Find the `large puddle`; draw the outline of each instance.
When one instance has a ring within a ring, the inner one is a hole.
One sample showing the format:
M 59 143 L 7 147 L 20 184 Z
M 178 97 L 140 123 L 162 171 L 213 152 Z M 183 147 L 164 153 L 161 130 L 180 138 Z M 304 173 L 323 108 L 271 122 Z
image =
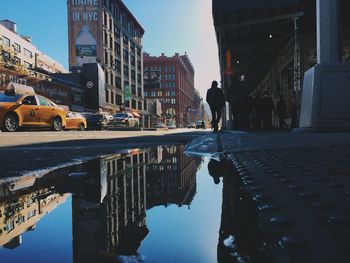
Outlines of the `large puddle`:
M 3 180 L 0 186 L 0 254 L 1 262 L 156 262 L 216 262 L 221 216 L 222 194 L 222 185 L 214 183 L 213 178 L 208 175 L 208 160 L 186 156 L 182 145 L 144 149 L 137 149 L 103 157 L 89 162 L 58 169 L 40 177 L 34 175 L 10 180 Z
M 255 204 L 251 196 L 242 189 L 242 179 L 234 169 L 231 161 L 185 156 L 183 144 L 146 149 L 134 149 L 111 155 L 101 157 L 94 160 L 52 170 L 45 175 L 42 171 L 16 178 L 0 179 L 0 262 L 73 262 L 77 263 L 96 262 L 229 262 L 273 262 L 264 251 L 264 242 L 257 227 L 257 213 Z

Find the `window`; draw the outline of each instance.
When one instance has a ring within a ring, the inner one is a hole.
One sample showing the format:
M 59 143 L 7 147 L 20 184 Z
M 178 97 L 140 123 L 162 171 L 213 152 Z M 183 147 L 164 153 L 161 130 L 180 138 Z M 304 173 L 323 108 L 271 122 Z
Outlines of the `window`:
M 122 101 L 122 96 L 118 94 L 115 94 L 115 99 L 116 105 L 121 105 Z
M 18 216 L 17 223 L 19 225 L 25 222 L 25 217 L 24 216 L 20 216 L 19 218 Z
M 132 108 L 135 109 L 136 109 L 136 100 L 132 99 Z
M 136 95 L 136 86 L 135 85 L 131 85 L 131 90 L 132 94 Z
M 116 44 L 116 49 L 115 47 L 116 53 L 119 57 L 121 55 L 121 51 L 120 44 Z
M 115 37 L 118 39 L 120 39 L 121 32 L 119 28 L 116 28 L 115 33 Z
M 114 98 L 114 94 L 115 93 L 111 92 L 111 104 L 114 104 L 114 100 L 115 96 Z
M 137 81 L 138 84 L 141 84 L 141 74 L 138 74 L 137 77 L 138 78 Z
M 162 96 L 162 94 L 163 96 L 162 91 L 158 91 L 157 96 Z
M 38 96 L 40 105 L 43 106 L 53 106 L 51 102 L 45 98 L 41 96 Z
M 13 230 L 14 228 L 14 221 L 10 221 L 12 222 L 8 222 L 6 225 L 6 227 L 5 227 L 7 232 L 9 232 Z
M 124 34 L 123 35 L 123 43 L 126 45 L 128 45 L 129 40 L 127 36 Z
M 106 89 L 105 92 L 106 102 L 109 103 L 109 90 Z
M 28 96 L 22 100 L 22 103 L 25 105 L 37 105 L 36 97 L 34 96 Z
M 138 94 L 136 95 L 141 96 L 142 96 L 142 92 L 141 87 L 138 87 Z
M 16 65 L 20 65 L 21 64 L 21 60 L 17 57 L 13 57 L 13 63 Z
M 142 110 L 142 101 L 139 101 L 138 104 L 138 110 Z
M 121 78 L 116 76 L 115 79 L 115 84 L 116 88 L 117 88 L 121 89 Z
M 16 52 L 21 52 L 21 46 L 19 44 L 15 43 L 13 43 L 13 47 Z
M 31 210 L 33 211 L 29 211 L 27 215 L 27 219 L 29 219 L 36 215 L 36 210 Z
M 129 54 L 128 50 L 124 49 L 123 52 L 123 57 L 124 61 L 129 62 Z
M 135 81 L 136 77 L 136 74 L 134 70 L 131 70 L 131 79 Z
M 32 69 L 32 64 L 25 61 L 23 63 L 24 67 L 28 69 Z
M 129 67 L 128 66 L 124 66 L 124 70 L 123 73 L 124 71 L 124 76 L 129 77 Z
M 148 96 L 148 92 L 146 91 L 144 91 L 144 97 L 147 97 Z
M 32 58 L 33 57 L 32 52 L 24 48 L 23 49 L 24 51 L 24 55 L 29 58 Z
M 10 47 L 10 39 L 9 39 L 4 36 L 2 36 L 2 43 L 6 46 Z

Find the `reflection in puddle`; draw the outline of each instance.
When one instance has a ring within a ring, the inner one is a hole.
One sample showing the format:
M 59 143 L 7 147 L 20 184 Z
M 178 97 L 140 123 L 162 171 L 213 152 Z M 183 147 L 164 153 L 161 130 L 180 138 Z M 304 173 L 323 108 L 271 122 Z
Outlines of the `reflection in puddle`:
M 267 249 L 264 241 L 263 234 L 258 228 L 258 213 L 256 204 L 251 195 L 243 187 L 243 183 L 241 177 L 231 162 L 225 159 L 219 161 L 212 159 L 208 165 L 208 172 L 213 178 L 215 183 L 219 183 L 222 176 L 223 180 L 223 196 L 221 220 L 220 231 L 218 245 L 218 262 L 238 262 L 242 263 L 249 262 L 271 263 L 273 260 Z
M 24 247 L 30 250 L 32 246 L 39 246 L 35 242 L 30 244 L 22 240 L 22 236 L 35 228 L 45 216 L 60 206 L 71 194 L 72 206 L 71 204 L 72 221 L 65 224 L 72 224 L 72 237 L 67 237 L 66 243 L 73 239 L 72 257 L 74 262 L 116 262 L 117 256 L 122 261 L 138 260 L 142 259 L 137 252 L 141 243 L 149 233 L 146 217 L 146 210 L 154 207 L 175 204 L 179 206 L 189 205 L 192 201 L 196 192 L 196 173 L 201 160 L 183 154 L 184 147 L 179 145 L 141 150 L 137 149 L 124 153 L 112 155 L 70 167 L 60 168 L 41 178 L 35 178 L 36 175 L 4 180 L 0 185 L 0 244 L 3 248 L 14 249 L 11 254 L 8 250 L 0 249 L 0 256 L 9 263 L 16 252 L 17 259 L 19 254 L 28 261 L 37 262 L 37 256 L 17 248 Z M 44 249 L 42 253 L 47 255 L 46 262 L 53 262 L 54 248 L 47 246 L 40 244 Z M 42 235 L 39 229 L 35 229 L 36 235 Z M 54 221 L 49 224 L 54 228 Z
M 250 195 L 243 190 L 241 179 L 229 161 L 225 160 L 218 161 L 191 157 L 184 155 L 184 145 L 178 145 L 126 151 L 69 167 L 61 167 L 40 178 L 34 175 L 0 181 L 0 258 L 5 262 L 72 262 L 76 263 L 97 262 L 202 262 L 272 262 L 264 251 L 263 242 L 257 226 L 257 214 L 254 202 Z

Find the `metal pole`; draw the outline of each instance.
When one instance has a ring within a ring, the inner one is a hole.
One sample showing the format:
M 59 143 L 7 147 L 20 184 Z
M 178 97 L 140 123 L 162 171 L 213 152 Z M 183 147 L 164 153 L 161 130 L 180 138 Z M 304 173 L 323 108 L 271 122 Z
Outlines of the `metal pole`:
M 294 20 L 294 83 L 295 101 L 295 105 L 297 113 L 297 118 L 296 123 L 299 123 L 300 114 L 301 106 L 300 94 L 301 90 L 301 68 L 300 47 L 300 41 L 299 30 L 298 17 L 296 17 L 292 20 Z
M 337 64 L 340 60 L 340 28 L 339 23 L 339 0 L 317 0 L 317 56 L 318 64 Z

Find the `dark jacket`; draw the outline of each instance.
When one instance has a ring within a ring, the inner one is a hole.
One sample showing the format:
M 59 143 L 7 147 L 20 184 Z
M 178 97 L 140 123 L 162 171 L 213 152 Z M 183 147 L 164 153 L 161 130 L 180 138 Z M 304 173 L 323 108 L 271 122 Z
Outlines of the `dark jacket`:
M 215 87 L 217 88 L 212 88 L 208 89 L 206 97 L 206 100 L 210 107 L 212 107 L 216 109 L 220 109 L 224 107 L 225 103 L 225 98 L 222 89 Z

